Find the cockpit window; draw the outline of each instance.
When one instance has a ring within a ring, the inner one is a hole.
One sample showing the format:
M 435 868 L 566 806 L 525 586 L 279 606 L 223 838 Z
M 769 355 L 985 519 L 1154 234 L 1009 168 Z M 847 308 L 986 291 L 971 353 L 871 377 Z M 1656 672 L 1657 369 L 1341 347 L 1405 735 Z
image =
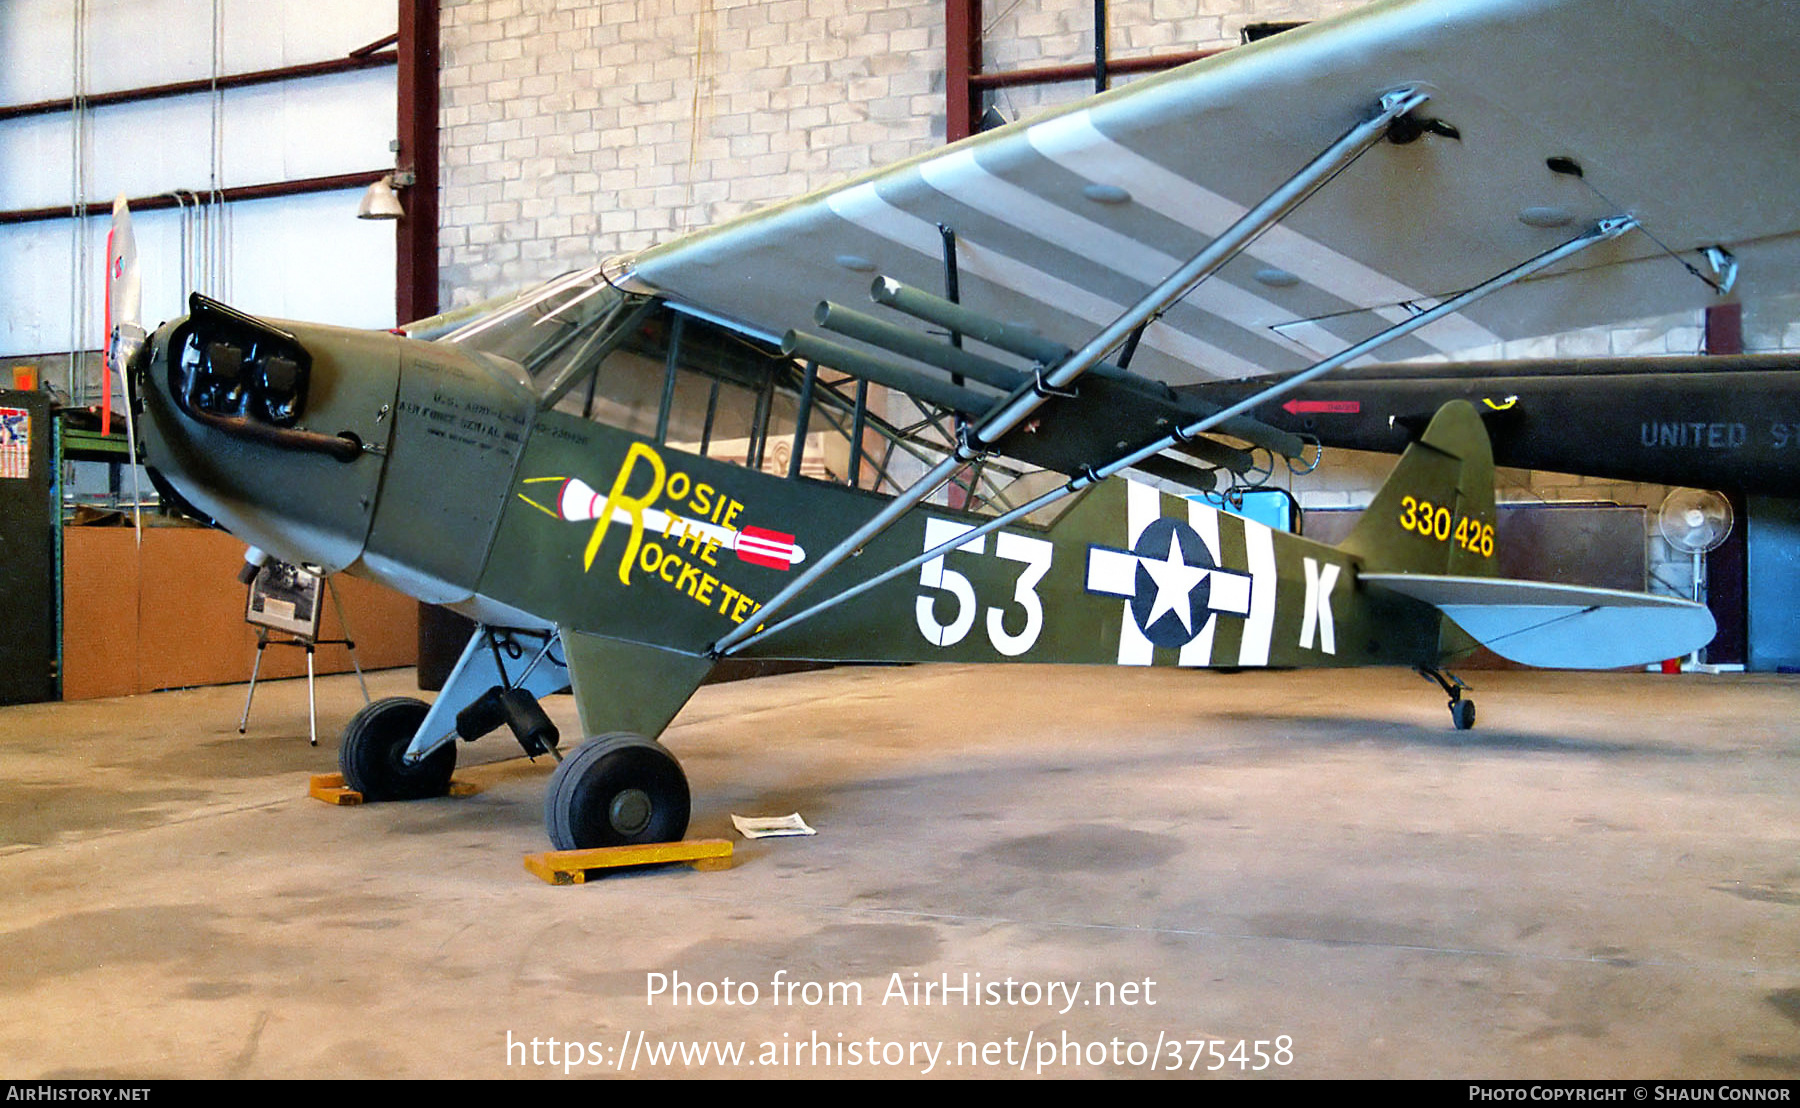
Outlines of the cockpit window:
M 785 477 L 826 481 L 891 494 L 905 487 L 945 455 L 955 443 L 955 419 L 899 392 L 862 382 L 837 370 L 796 361 L 763 342 L 669 304 L 618 290 L 596 269 L 558 279 L 523 295 L 511 304 L 445 338 L 521 365 L 539 395 L 541 407 L 614 426 L 675 449 Z M 931 502 L 983 514 L 1003 512 L 1062 480 L 1060 476 L 997 458 L 975 463 L 935 493 Z

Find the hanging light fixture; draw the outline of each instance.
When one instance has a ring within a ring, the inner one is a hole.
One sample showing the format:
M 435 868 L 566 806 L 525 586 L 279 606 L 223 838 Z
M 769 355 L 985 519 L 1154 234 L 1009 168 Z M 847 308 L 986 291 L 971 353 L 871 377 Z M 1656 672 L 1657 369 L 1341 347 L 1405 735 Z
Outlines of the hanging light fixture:
M 377 220 L 396 220 L 402 218 L 404 210 L 395 191 L 397 185 L 404 186 L 396 179 L 401 175 L 391 172 L 369 185 L 361 199 L 357 214 L 358 219 Z

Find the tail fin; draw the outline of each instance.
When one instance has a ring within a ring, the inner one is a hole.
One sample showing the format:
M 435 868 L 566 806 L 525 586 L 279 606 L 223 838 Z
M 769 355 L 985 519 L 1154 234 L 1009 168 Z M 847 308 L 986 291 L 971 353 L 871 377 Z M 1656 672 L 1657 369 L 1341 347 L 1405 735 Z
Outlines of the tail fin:
M 1494 468 L 1490 440 L 1474 406 L 1458 399 L 1441 406 L 1419 441 L 1412 443 L 1340 548 L 1362 560 L 1365 572 L 1408 573 L 1487 578 L 1496 574 Z
M 1461 653 L 1477 642 L 1514 661 L 1534 666 L 1560 668 L 1613 668 L 1679 656 L 1703 646 L 1714 634 L 1714 620 L 1704 606 L 1673 598 L 1580 587 L 1496 579 L 1494 475 L 1490 442 L 1475 408 L 1463 400 L 1440 407 L 1421 439 L 1411 445 L 1340 549 L 1361 559 L 1360 582 L 1432 605 L 1450 618 L 1440 633 L 1439 656 Z

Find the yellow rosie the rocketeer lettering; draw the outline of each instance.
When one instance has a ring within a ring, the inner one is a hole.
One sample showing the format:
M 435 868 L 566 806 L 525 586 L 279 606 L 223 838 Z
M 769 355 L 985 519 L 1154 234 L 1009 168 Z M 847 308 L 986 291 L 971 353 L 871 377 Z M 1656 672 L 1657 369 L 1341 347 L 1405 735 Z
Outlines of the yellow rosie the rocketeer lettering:
M 637 557 L 638 567 L 647 574 L 652 574 L 696 602 L 713 609 L 739 623 L 761 606 L 757 601 L 694 565 L 686 562 L 678 552 L 664 549 L 660 543 L 652 541 L 640 544 Z
M 584 570 L 591 570 L 616 506 L 623 508 L 629 513 L 631 529 L 627 547 L 619 568 L 619 578 L 622 584 L 630 585 L 630 569 L 642 539 L 643 525 L 643 510 L 661 496 L 666 479 L 666 467 L 654 450 L 640 443 L 633 443 L 604 503 L 585 551 Z M 641 497 L 628 497 L 625 492 L 636 463 L 640 458 L 648 462 L 654 474 L 651 490 Z
M 584 570 L 591 570 L 616 508 L 629 514 L 631 528 L 626 547 L 622 553 L 618 574 L 622 584 L 631 584 L 631 570 L 643 541 L 644 512 L 664 497 L 691 513 L 691 517 L 734 530 L 735 521 L 745 505 L 702 482 L 694 482 L 683 470 L 670 471 L 654 448 L 641 443 L 633 443 L 595 520 L 595 526 L 585 551 Z M 647 492 L 633 496 L 628 490 L 640 460 L 647 465 L 651 480 Z
M 655 576 L 695 601 L 740 623 L 761 604 L 664 546 L 667 542 L 714 567 L 719 542 L 688 529 L 686 519 L 665 508 L 661 513 L 667 518 L 658 541 L 644 542 L 645 513 L 665 497 L 708 522 L 730 530 L 744 505 L 705 483 L 694 482 L 684 471 L 670 471 L 657 451 L 645 444 L 632 444 L 599 512 L 584 554 L 584 572 L 592 568 L 616 509 L 629 516 L 630 531 L 618 567 L 618 577 L 623 585 L 631 586 L 633 569 Z M 649 475 L 649 488 L 637 495 L 630 491 L 640 461 Z

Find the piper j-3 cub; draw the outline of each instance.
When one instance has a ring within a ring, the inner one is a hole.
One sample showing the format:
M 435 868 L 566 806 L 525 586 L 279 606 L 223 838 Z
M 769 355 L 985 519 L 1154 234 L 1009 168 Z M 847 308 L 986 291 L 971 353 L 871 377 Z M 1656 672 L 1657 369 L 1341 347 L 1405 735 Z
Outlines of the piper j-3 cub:
M 1443 683 L 1457 728 L 1473 724 L 1473 705 L 1443 666 L 1475 642 L 1537 666 L 1618 666 L 1682 655 L 1712 636 L 1708 613 L 1681 600 L 1495 579 L 1493 467 L 1481 421 L 1464 402 L 1442 408 L 1342 547 L 1316 545 L 1165 490 L 1204 490 L 1261 451 L 1306 458 L 1305 441 L 1241 416 L 1257 397 L 1219 409 L 1172 390 L 1210 377 L 1287 373 L 1286 388 L 1371 355 L 1407 357 L 1790 287 L 1795 248 L 1796 29 L 1783 4 L 1481 2 L 1383 4 L 1248 47 L 542 286 L 514 300 L 380 334 L 261 319 L 202 298 L 151 335 L 121 327 L 147 461 L 172 492 L 255 547 L 286 560 L 363 575 L 472 616 L 480 626 L 435 704 L 392 698 L 365 708 L 346 728 L 340 757 L 349 783 L 374 800 L 444 792 L 460 740 L 508 727 L 531 754 L 557 754 L 545 822 L 557 848 L 677 839 L 688 824 L 689 792 L 678 762 L 656 739 L 719 658 L 1279 667 L 1413 665 Z M 571 686 L 586 740 L 565 757 L 537 698 Z

